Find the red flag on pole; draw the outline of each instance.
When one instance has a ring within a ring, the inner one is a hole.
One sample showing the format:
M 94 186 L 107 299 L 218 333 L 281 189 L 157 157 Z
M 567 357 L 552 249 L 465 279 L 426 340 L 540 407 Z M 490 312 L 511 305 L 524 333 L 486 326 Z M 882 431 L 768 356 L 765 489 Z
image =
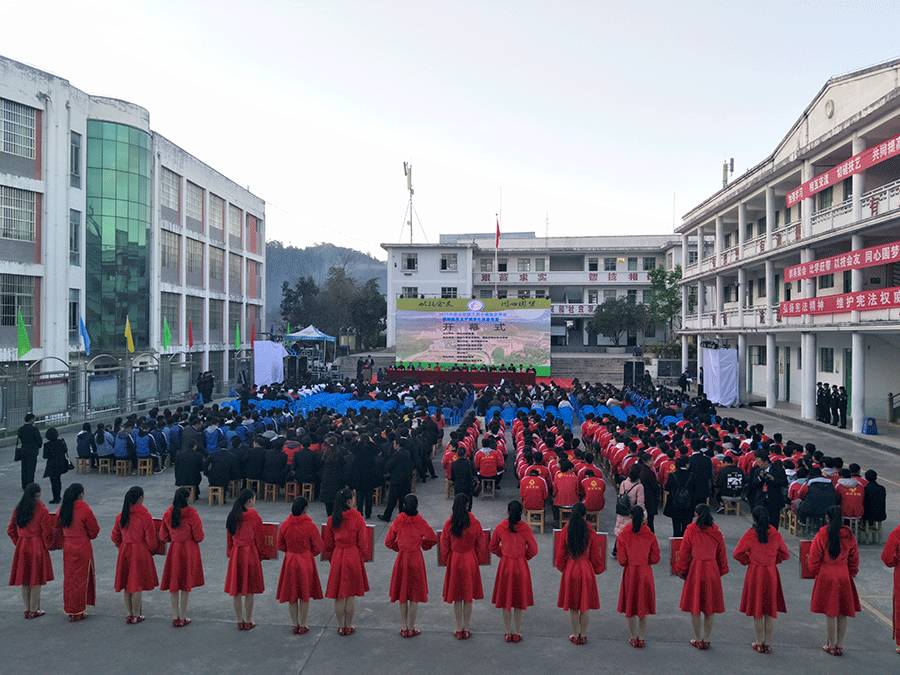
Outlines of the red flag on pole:
M 194 343 L 193 339 L 192 320 L 188 318 L 187 334 L 188 340 L 188 344 L 189 348 L 192 348 Z
M 499 218 L 497 215 L 496 220 L 496 225 L 495 244 L 495 248 L 499 250 L 500 236 Z

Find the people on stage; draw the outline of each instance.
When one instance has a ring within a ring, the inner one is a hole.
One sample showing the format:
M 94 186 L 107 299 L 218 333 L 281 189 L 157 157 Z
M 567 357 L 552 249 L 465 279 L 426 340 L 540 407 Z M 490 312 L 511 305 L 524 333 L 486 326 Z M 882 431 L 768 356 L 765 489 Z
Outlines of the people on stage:
M 470 626 L 473 601 L 484 597 L 479 564 L 479 558 L 487 545 L 480 522 L 470 511 L 471 501 L 467 494 L 457 494 L 454 499 L 451 516 L 445 523 L 441 533 L 440 547 L 446 556 L 446 568 L 443 589 L 443 598 L 446 603 L 452 603 L 454 608 L 455 629 L 454 637 L 459 640 L 469 639 L 471 635 Z
M 325 596 L 334 600 L 339 635 L 346 636 L 352 635 L 356 629 L 353 623 L 355 608 L 355 598 L 362 596 L 369 590 L 369 586 L 364 563 L 364 552 L 368 545 L 365 519 L 356 509 L 355 499 L 351 490 L 347 488 L 343 488 L 337 492 L 331 515 L 328 519 L 324 534 L 324 551 L 330 555 L 330 567 Z
M 255 493 L 249 489 L 242 489 L 233 505 L 226 521 L 226 549 L 228 564 L 224 587 L 225 592 L 232 597 L 237 626 L 239 631 L 249 631 L 256 627 L 253 618 L 254 595 L 264 593 L 264 581 L 261 562 L 260 549 L 264 541 L 263 521 L 255 509 Z
M 532 581 L 528 561 L 538 554 L 538 546 L 530 527 L 522 522 L 523 505 L 517 499 L 508 503 L 507 509 L 508 517 L 499 523 L 493 531 L 490 542 L 490 551 L 499 558 L 492 599 L 492 603 L 503 612 L 504 630 L 504 641 L 517 643 L 522 641 L 521 629 L 523 614 L 534 602 Z
M 169 591 L 172 610 L 172 626 L 178 628 L 185 627 L 191 623 L 191 619 L 187 617 L 187 611 L 190 591 L 205 584 L 204 573 L 199 544 L 204 540 L 204 532 L 201 519 L 195 508 L 189 505 L 192 487 L 180 487 L 175 492 L 172 504 L 163 515 L 160 531 L 160 541 L 171 542 L 165 561 L 160 588 Z
M 279 526 L 277 538 L 277 549 L 285 553 L 277 587 L 276 598 L 279 603 L 287 603 L 295 636 L 309 633 L 308 618 L 310 599 L 323 599 L 323 593 L 315 561 L 315 557 L 321 553 L 324 546 L 319 530 L 306 512 L 308 504 L 307 498 L 301 496 L 294 499 L 291 508 L 291 513 Z
M 558 607 L 569 612 L 572 630 L 569 639 L 573 645 L 586 645 L 590 610 L 600 609 L 600 602 L 596 576 L 605 570 L 605 562 L 600 551 L 599 537 L 585 521 L 586 510 L 583 504 L 578 503 L 573 506 L 569 522 L 561 529 L 561 543 L 557 548 L 554 558 L 554 566 L 562 573 L 558 597 Z
M 111 534 L 111 540 L 118 549 L 114 587 L 116 592 L 122 592 L 127 613 L 126 624 L 142 623 L 146 619 L 142 613 L 142 592 L 155 589 L 159 581 L 152 555 L 158 545 L 158 541 L 154 521 L 150 513 L 143 504 L 144 492 L 140 486 L 132 486 L 125 494 L 122 510 L 116 518 Z
M 93 553 L 91 541 L 99 535 L 100 528 L 92 510 L 84 500 L 84 487 L 79 483 L 74 483 L 66 488 L 57 516 L 57 522 L 63 534 L 64 610 L 70 622 L 81 621 L 87 617 L 86 607 L 95 605 L 95 593 L 96 589 Z
M 635 648 L 643 648 L 646 643 L 646 616 L 656 614 L 655 586 L 652 566 L 660 562 L 660 549 L 655 535 L 644 522 L 644 508 L 636 504 L 631 510 L 631 524 L 622 529 L 617 538 L 616 558 L 623 569 L 617 611 L 625 615 L 628 621 L 630 637 L 629 644 Z
M 43 586 L 54 578 L 52 564 L 48 548 L 54 533 L 53 520 L 41 499 L 41 489 L 39 485 L 32 483 L 26 486 L 20 499 L 11 516 L 7 529 L 7 533 L 15 548 L 13 555 L 9 578 L 9 586 L 21 586 L 24 609 L 24 618 L 28 620 L 44 616 L 45 612 L 41 608 L 41 591 Z

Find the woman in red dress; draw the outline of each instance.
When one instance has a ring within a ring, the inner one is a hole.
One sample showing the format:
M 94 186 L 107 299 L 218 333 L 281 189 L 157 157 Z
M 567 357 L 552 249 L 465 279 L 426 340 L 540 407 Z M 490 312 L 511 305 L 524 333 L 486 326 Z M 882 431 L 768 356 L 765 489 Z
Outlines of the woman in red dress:
M 857 543 L 850 528 L 844 526 L 840 506 L 833 506 L 827 512 L 828 524 L 819 530 L 812 543 L 808 559 L 808 568 L 815 577 L 811 601 L 811 612 L 826 615 L 827 642 L 821 649 L 834 656 L 842 656 L 843 644 L 847 626 L 847 617 L 852 617 L 862 609 L 853 579 L 859 570 L 859 553 Z
M 365 519 L 355 508 L 355 499 L 351 490 L 343 487 L 337 494 L 332 514 L 328 519 L 324 534 L 324 550 L 330 554 L 330 570 L 326 588 L 325 596 L 335 600 L 335 613 L 339 624 L 338 635 L 347 636 L 354 633 L 353 619 L 355 610 L 355 597 L 364 595 L 369 589 L 365 568 L 363 551 L 367 548 Z
M 118 549 L 115 578 L 115 592 L 122 592 L 127 612 L 126 623 L 133 624 L 142 622 L 146 619 L 142 614 L 142 592 L 154 589 L 159 583 L 152 552 L 159 546 L 154 522 L 150 513 L 143 505 L 144 492 L 140 486 L 133 486 L 126 492 L 121 513 L 116 518 L 110 539 Z
M 572 630 L 569 640 L 576 645 L 584 645 L 587 641 L 587 631 L 589 619 L 589 611 L 600 609 L 600 603 L 596 575 L 605 571 L 605 562 L 601 556 L 598 536 L 585 521 L 586 510 L 582 503 L 577 503 L 572 509 L 570 520 L 562 530 L 561 535 L 562 544 L 558 546 L 555 553 L 554 566 L 562 572 L 558 597 L 558 607 L 569 611 Z
M 228 566 L 223 590 L 232 597 L 238 631 L 252 630 L 256 625 L 253 621 L 254 594 L 264 593 L 264 581 L 259 550 L 264 543 L 264 532 L 262 519 L 254 508 L 255 502 L 255 493 L 249 489 L 243 489 L 238 495 L 226 520 Z
M 455 497 L 450 518 L 445 522 L 441 535 L 440 547 L 446 558 L 446 569 L 443 588 L 443 601 L 453 604 L 456 629 L 454 635 L 457 640 L 467 639 L 472 636 L 469 628 L 473 601 L 484 597 L 479 565 L 480 554 L 487 545 L 480 522 L 470 512 L 470 499 L 467 494 L 461 493 Z
M 769 524 L 769 515 L 766 508 L 758 506 L 752 510 L 754 526 L 745 533 L 733 551 L 733 558 L 741 564 L 748 566 L 744 581 L 740 607 L 740 611 L 753 618 L 756 640 L 751 646 L 758 653 L 771 653 L 771 642 L 775 620 L 779 612 L 787 612 L 777 565 L 789 558 L 789 552 L 778 530 Z
M 655 587 L 652 566 L 660 562 L 660 549 L 655 535 L 644 523 L 644 509 L 639 505 L 634 505 L 631 511 L 631 524 L 622 529 L 617 538 L 616 558 L 623 568 L 617 611 L 627 616 L 630 635 L 629 644 L 636 649 L 645 647 L 646 625 L 646 616 L 655 614 Z
M 172 503 L 163 516 L 160 531 L 161 542 L 172 542 L 165 561 L 160 590 L 169 590 L 173 616 L 172 626 L 178 628 L 189 625 L 191 621 L 187 616 L 188 597 L 192 589 L 204 585 L 204 574 L 199 544 L 204 538 L 203 526 L 198 512 L 189 503 L 192 492 L 191 487 L 181 487 L 176 490 Z
M 896 652 L 900 655 L 900 525 L 898 525 L 890 534 L 884 547 L 881 554 L 881 559 L 886 566 L 893 568 L 893 610 L 892 615 L 893 631 L 896 647 Z
M 433 529 L 418 512 L 418 501 L 416 495 L 410 494 L 404 497 L 400 514 L 388 530 L 384 543 L 386 547 L 397 552 L 390 583 L 390 602 L 400 602 L 401 628 L 400 635 L 405 638 L 415 637 L 422 632 L 415 626 L 418 603 L 428 601 L 428 589 L 426 569 L 422 551 L 432 548 L 437 542 L 437 537 Z
M 79 621 L 86 618 L 86 606 L 95 604 L 95 576 L 92 546 L 91 541 L 98 536 L 100 529 L 93 512 L 84 500 L 84 487 L 79 483 L 73 483 L 64 492 L 62 503 L 58 512 L 57 525 L 62 530 L 63 540 L 64 588 L 63 592 L 64 610 L 70 621 Z
M 48 547 L 54 532 L 53 520 L 46 507 L 40 499 L 41 491 L 39 484 L 31 483 L 25 487 L 22 497 L 12 514 L 7 529 L 7 533 L 15 547 L 9 579 L 9 586 L 21 586 L 24 606 L 24 619 L 30 619 L 42 617 L 45 613 L 40 607 L 41 587 L 54 578 Z
M 293 634 L 300 635 L 309 632 L 307 622 L 310 599 L 322 599 L 323 595 L 314 557 L 323 551 L 323 542 L 318 529 L 306 512 L 308 501 L 303 497 L 298 497 L 292 502 L 291 513 L 280 525 L 277 537 L 277 548 L 285 553 L 277 587 L 276 598 L 279 603 L 288 603 L 290 616 L 293 622 Z
M 530 527 L 521 522 L 523 509 L 521 502 L 514 500 L 508 503 L 508 518 L 500 522 L 494 530 L 490 542 L 490 551 L 500 558 L 495 579 L 492 601 L 496 607 L 502 609 L 505 632 L 504 641 L 517 643 L 521 641 L 521 626 L 524 611 L 534 604 L 532 581 L 528 563 L 538 552 L 538 547 Z
M 695 638 L 690 641 L 691 646 L 702 650 L 709 649 L 714 615 L 725 611 L 721 579 L 728 571 L 727 555 L 723 537 L 719 529 L 714 523 L 709 507 L 705 504 L 699 504 L 695 509 L 696 519 L 686 529 L 677 557 L 676 571 L 679 576 L 686 580 L 681 594 L 680 609 L 691 614 Z

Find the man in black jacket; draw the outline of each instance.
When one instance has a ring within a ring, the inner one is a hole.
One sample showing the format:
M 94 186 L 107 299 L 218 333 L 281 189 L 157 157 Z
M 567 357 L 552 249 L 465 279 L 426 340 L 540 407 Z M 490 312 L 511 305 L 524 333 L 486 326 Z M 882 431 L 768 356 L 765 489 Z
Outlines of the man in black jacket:
M 692 478 L 691 485 L 691 490 L 694 506 L 705 502 L 709 498 L 713 473 L 711 460 L 707 454 L 703 451 L 701 442 L 697 439 L 692 440 L 692 453 L 689 459 L 689 470 Z
M 716 497 L 719 504 L 718 512 L 724 512 L 723 498 L 734 499 L 740 499 L 744 493 L 745 489 L 745 477 L 739 466 L 735 465 L 733 457 L 729 454 L 723 458 L 723 465 L 720 469 L 716 477 Z
M 230 451 L 222 450 L 209 456 L 206 472 L 208 483 L 210 487 L 219 487 L 226 488 L 233 476 L 235 458 Z
M 784 470 L 780 464 L 771 464 L 767 450 L 757 450 L 755 464 L 751 472 L 748 483 L 748 496 L 751 507 L 763 506 L 769 512 L 769 524 L 777 529 L 779 527 L 780 515 L 786 500 L 787 478 Z
M 286 456 L 282 451 L 282 443 L 274 443 L 265 453 L 264 463 L 262 472 L 263 482 L 283 486 L 285 482 L 286 476 L 287 460 Z
M 309 437 L 303 437 L 300 442 L 301 448 L 295 453 L 293 461 L 295 480 L 300 483 L 307 483 L 318 484 L 320 459 L 317 453 L 309 449 L 310 440 Z
M 34 415 L 28 412 L 24 419 L 24 423 L 17 431 L 17 444 L 15 454 L 15 460 L 21 462 L 21 481 L 22 489 L 34 482 L 38 453 L 43 443 L 41 435 L 34 425 Z
M 389 492 L 385 512 L 377 516 L 381 521 L 390 522 L 394 509 L 402 498 L 411 491 L 413 464 L 407 445 L 409 439 L 403 439 L 403 446 L 394 438 L 393 443 L 393 452 L 386 461 L 384 469 L 389 478 Z
M 177 455 L 175 461 L 175 482 L 177 486 L 194 486 L 194 497 L 199 499 L 199 493 L 202 477 L 203 467 L 205 459 L 197 445 L 193 443 Z
M 660 493 L 660 489 L 657 476 L 652 467 L 652 457 L 647 453 L 640 453 L 639 460 L 640 480 L 644 488 L 645 509 L 647 516 L 647 524 L 649 529 L 654 532 L 654 517 L 658 513 Z
M 185 425 L 182 437 L 182 448 L 190 448 L 192 443 L 196 443 L 201 452 L 205 452 L 205 442 L 202 427 L 202 420 L 195 415 L 190 418 L 189 424 Z
M 253 438 L 252 446 L 247 451 L 243 458 L 242 474 L 245 479 L 254 480 L 263 480 L 263 469 L 265 462 L 265 447 L 266 443 L 264 438 L 257 436 Z

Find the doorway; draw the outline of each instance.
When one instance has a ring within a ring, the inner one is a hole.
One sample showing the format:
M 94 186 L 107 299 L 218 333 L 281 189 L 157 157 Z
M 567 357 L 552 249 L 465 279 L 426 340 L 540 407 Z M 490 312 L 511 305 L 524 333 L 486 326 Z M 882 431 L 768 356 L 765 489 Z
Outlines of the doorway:
M 844 348 L 844 385 L 847 395 L 847 401 L 851 400 L 852 385 L 852 349 Z

